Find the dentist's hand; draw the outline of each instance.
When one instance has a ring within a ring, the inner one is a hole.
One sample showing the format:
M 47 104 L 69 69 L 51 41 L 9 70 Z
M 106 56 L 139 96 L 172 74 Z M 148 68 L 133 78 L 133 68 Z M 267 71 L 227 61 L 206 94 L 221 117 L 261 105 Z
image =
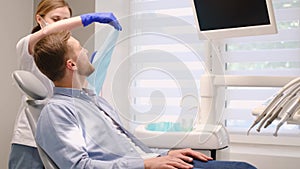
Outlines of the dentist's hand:
M 114 27 L 116 30 L 121 31 L 122 29 L 121 25 L 119 23 L 113 13 L 90 13 L 86 14 L 80 15 L 82 22 L 82 23 L 84 26 L 85 27 L 94 22 L 96 22 L 108 24 Z

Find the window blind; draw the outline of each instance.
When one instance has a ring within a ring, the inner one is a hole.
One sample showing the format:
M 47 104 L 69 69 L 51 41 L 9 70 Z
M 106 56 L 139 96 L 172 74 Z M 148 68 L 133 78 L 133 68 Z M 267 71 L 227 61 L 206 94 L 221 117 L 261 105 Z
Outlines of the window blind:
M 165 1 L 151 0 L 131 0 L 132 29 L 131 46 L 131 77 L 132 82 L 130 86 L 131 96 L 130 96 L 132 111 L 130 112 L 135 112 L 132 118 L 138 123 L 148 123 L 158 121 L 162 119 L 169 121 L 176 121 L 182 114 L 183 105 L 185 102 L 182 98 L 187 99 L 189 103 L 194 102 L 198 107 L 199 89 L 199 76 L 205 72 L 204 63 L 202 56 L 207 54 L 205 42 L 198 39 L 197 32 L 194 22 L 193 12 L 191 6 L 191 1 L 187 0 L 179 1 L 163 0 Z M 194 114 L 198 108 L 194 108 Z

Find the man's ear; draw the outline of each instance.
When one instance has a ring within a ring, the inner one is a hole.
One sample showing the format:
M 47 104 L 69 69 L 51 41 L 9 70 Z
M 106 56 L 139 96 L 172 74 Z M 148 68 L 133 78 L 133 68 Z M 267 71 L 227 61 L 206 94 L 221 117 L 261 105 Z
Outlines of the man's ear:
M 75 62 L 73 60 L 69 59 L 68 61 L 67 59 L 66 66 L 67 68 L 71 70 L 77 70 L 77 66 Z

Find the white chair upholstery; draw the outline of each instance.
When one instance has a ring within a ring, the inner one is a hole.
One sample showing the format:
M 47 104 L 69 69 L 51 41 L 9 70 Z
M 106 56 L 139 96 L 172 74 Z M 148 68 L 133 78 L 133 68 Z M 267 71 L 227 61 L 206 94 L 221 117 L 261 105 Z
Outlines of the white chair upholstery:
M 12 76 L 20 90 L 27 96 L 26 102 L 25 113 L 30 125 L 33 134 L 35 137 L 37 122 L 38 118 L 42 109 L 46 103 L 47 101 L 48 92 L 46 88 L 42 83 L 35 75 L 30 72 L 22 70 L 17 70 L 12 73 Z M 59 169 L 56 165 L 51 159 L 44 151 L 39 145 L 37 145 L 38 151 L 41 159 L 46 169 Z

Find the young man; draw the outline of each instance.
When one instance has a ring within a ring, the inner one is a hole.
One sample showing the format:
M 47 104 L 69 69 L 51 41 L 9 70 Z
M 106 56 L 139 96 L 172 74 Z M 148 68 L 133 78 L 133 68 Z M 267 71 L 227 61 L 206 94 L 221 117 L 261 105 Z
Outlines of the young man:
M 209 157 L 199 152 L 194 151 L 190 149 L 171 150 L 165 154 L 159 154 L 152 151 L 129 132 L 121 125 L 117 112 L 102 98 L 96 95 L 89 90 L 83 88 L 87 77 L 94 71 L 94 67 L 90 63 L 85 49 L 81 47 L 80 43 L 67 32 L 61 32 L 46 36 L 37 43 L 34 48 L 34 58 L 37 66 L 46 76 L 54 82 L 54 92 L 53 96 L 42 111 L 38 123 L 36 137 L 37 142 L 60 168 L 103 168 L 108 169 L 112 168 L 117 169 L 170 169 L 178 168 L 187 169 L 191 168 L 230 169 L 254 169 L 255 167 L 243 162 L 236 162 L 214 161 Z

